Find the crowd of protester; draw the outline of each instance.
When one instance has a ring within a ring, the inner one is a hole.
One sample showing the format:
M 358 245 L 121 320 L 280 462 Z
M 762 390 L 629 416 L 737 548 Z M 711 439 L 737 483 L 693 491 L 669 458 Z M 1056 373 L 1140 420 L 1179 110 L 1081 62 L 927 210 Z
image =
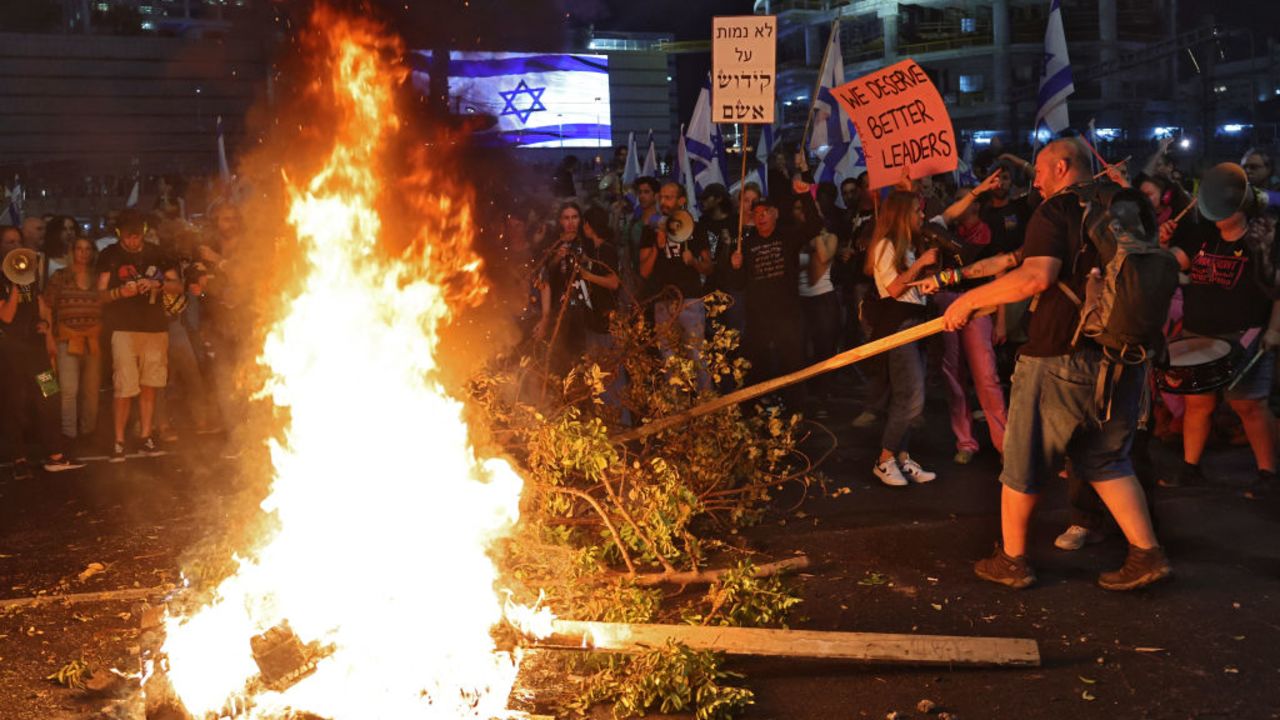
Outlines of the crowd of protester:
M 1060 139 L 1029 160 L 993 147 L 978 157 L 969 185 L 950 173 L 872 190 L 867 175 L 815 184 L 803 153 L 776 152 L 762 184 L 710 185 L 692 199 L 682 183 L 644 175 L 624 185 L 625 147 L 592 170 L 569 158 L 548 179 L 546 195 L 510 199 L 502 229 L 508 283 L 528 290 L 522 326 L 553 372 L 563 373 L 587 353 L 623 353 L 611 322 L 617 309 L 630 308 L 658 329 L 660 354 L 683 353 L 696 369 L 698 390 L 716 389 L 704 365 L 703 346 L 719 326 L 737 331 L 753 385 L 946 315 L 948 329 L 768 396 L 764 403 L 826 421 L 834 401 L 862 401 L 854 426 L 879 429 L 879 450 L 868 474 L 888 486 L 905 487 L 945 477 L 946 467 L 925 468 L 910 450 L 931 393 L 946 403 L 956 465 L 968 464 L 984 449 L 999 456 L 1006 493 L 1005 548 L 977 569 L 984 578 L 1020 587 L 1034 579 L 1021 551 L 1039 480 L 1047 472 L 1067 477 L 1074 516 L 1056 546 L 1070 551 L 1102 537 L 1108 508 L 1135 549 L 1114 588 L 1151 581 L 1169 568 L 1155 543 L 1146 509 L 1133 504 L 1154 486 L 1206 483 L 1201 461 L 1213 435 L 1251 447 L 1258 472 L 1249 495 L 1275 496 L 1275 433 L 1271 404 L 1280 336 L 1272 207 L 1243 207 L 1217 223 L 1205 218 L 1192 200 L 1201 178 L 1181 168 L 1165 143 L 1144 163 L 1108 165 L 1079 139 Z M 159 453 L 183 434 L 217 434 L 232 420 L 231 363 L 247 333 L 231 284 L 242 228 L 235 206 L 225 202 L 194 219 L 173 185 L 161 184 L 152 211 L 124 210 L 91 233 L 71 217 L 28 217 L 17 227 L 0 227 L 0 258 L 22 248 L 38 253 L 38 272 L 27 282 L 0 276 L 0 373 L 6 399 L 0 433 L 17 477 L 29 477 L 35 463 L 53 472 L 80 467 L 87 439 L 102 435 L 110 462 Z M 1132 423 L 1087 435 L 1079 412 L 1052 413 L 1071 391 L 1045 389 L 1080 370 L 1070 363 L 1096 363 L 1070 333 L 1079 314 L 1067 270 L 1093 258 L 1076 243 L 1082 220 L 1069 188 L 1102 179 L 1141 191 L 1160 240 L 1184 274 L 1165 327 L 1166 340 L 1201 337 L 1237 343 L 1259 357 L 1226 392 L 1158 393 L 1149 373 L 1116 385 L 1115 416 Z M 1276 172 L 1269 152 L 1251 149 L 1238 163 L 1253 188 L 1273 189 Z M 1182 446 L 1183 464 L 1158 476 L 1145 460 L 1148 436 Z M 604 399 L 624 425 L 632 421 L 620 401 L 628 379 L 616 362 L 608 371 Z M 999 264 L 1016 257 L 998 272 L 963 277 L 958 269 Z M 99 433 L 101 394 L 110 389 L 110 423 Z M 1131 476 L 1146 489 L 1135 493 L 1105 479 Z M 712 292 L 728 300 L 724 312 L 707 312 Z
M 0 419 L 0 446 L 9 456 L 15 478 L 30 478 L 37 464 L 51 473 L 83 467 L 80 457 L 101 452 L 113 464 L 131 457 L 164 455 L 166 446 L 199 435 L 216 435 L 234 419 L 231 361 L 245 332 L 233 289 L 237 249 L 243 230 L 237 208 L 230 202 L 214 203 L 203 216 L 188 217 L 185 201 L 172 183 L 160 182 L 151 211 L 134 208 L 113 212 L 92 228 L 68 216 L 29 216 L 18 226 L 0 226 L 0 257 L 13 259 L 0 276 L 0 375 L 5 403 Z M 109 418 L 101 417 L 102 395 L 110 392 Z
M 740 353 L 751 362 L 748 383 L 762 382 L 921 323 L 957 305 L 951 331 L 901 346 L 851 367 L 784 390 L 766 401 L 825 421 L 834 400 L 862 401 L 854 426 L 880 429 L 880 449 L 870 474 L 889 487 L 926 483 L 946 474 L 944 467 L 924 468 L 911 453 L 911 431 L 921 426 L 927 398 L 934 394 L 946 402 L 956 465 L 969 464 L 985 445 L 1006 468 L 1001 479 L 1019 502 L 1036 496 L 1040 474 L 1068 477 L 1073 521 L 1054 543 L 1068 551 L 1100 539 L 1108 521 L 1100 505 L 1105 504 L 1134 547 L 1124 569 L 1100 581 L 1107 587 L 1125 590 L 1168 574 L 1145 508 L 1134 507 L 1131 487 L 1099 481 L 1133 474 L 1148 498 L 1154 487 L 1206 482 L 1200 463 L 1211 435 L 1252 448 L 1258 474 L 1245 493 L 1259 498 L 1276 493 L 1272 399 L 1280 323 L 1275 307 L 1274 209 L 1249 206 L 1215 223 L 1190 206 L 1201 178 L 1181 167 L 1164 141 L 1145 163 L 1106 164 L 1086 142 L 1054 142 L 1033 161 L 993 147 L 976 161 L 976 181 L 965 186 L 950 174 L 901 182 L 872 192 L 865 174 L 839 183 L 813 183 L 803 155 L 775 154 L 765 194 L 755 182 L 730 189 L 714 184 L 692 199 L 678 182 L 642 176 L 627 188 L 620 181 L 627 149 L 618 147 L 612 162 L 591 175 L 576 163 L 561 165 L 550 186 L 556 199 L 553 229 L 543 230 L 536 209 L 507 227 L 507 244 L 529 248 L 530 261 L 525 277 L 539 300 L 528 313 L 537 340 L 554 342 L 560 371 L 585 352 L 584 328 L 606 346 L 607 313 L 625 303 L 641 306 L 651 323 L 679 328 L 694 361 L 714 322 L 741 331 Z M 1226 339 L 1262 357 L 1229 390 L 1183 394 L 1157 391 L 1153 372 L 1116 386 L 1128 392 L 1140 383 L 1153 407 L 1122 393 L 1112 411 L 1133 421 L 1079 443 L 1084 419 L 1054 420 L 1043 381 L 1023 379 L 1024 393 L 1008 394 L 1019 373 L 1057 372 L 1048 360 L 1080 357 L 1071 331 L 1080 312 L 1056 285 L 1009 291 L 1003 273 L 939 287 L 946 270 L 1007 257 L 1070 260 L 1063 237 L 1080 234 L 1080 207 L 1065 199 L 1067 187 L 1097 180 L 1138 189 L 1150 204 L 1161 245 L 1171 251 L 1183 273 L 1165 328 L 1166 341 L 1198 336 Z M 1020 588 L 1035 578 L 1022 558 L 1026 517 L 1006 523 L 1005 550 L 976 569 L 985 578 Z M 1254 188 L 1273 189 L 1275 172 L 1269 152 L 1253 148 L 1238 162 Z M 1182 447 L 1183 466 L 1157 473 L 1146 458 L 1149 435 Z M 970 291 L 988 284 L 995 312 L 974 317 Z M 730 311 L 709 320 L 703 298 L 715 290 L 730 296 Z M 701 211 L 692 233 L 680 231 L 694 202 Z M 1042 456 L 1063 456 L 1057 466 L 1044 469 Z M 1006 437 L 1012 434 L 1014 459 L 1006 455 Z M 1234 413 L 1218 411 L 1220 397 Z

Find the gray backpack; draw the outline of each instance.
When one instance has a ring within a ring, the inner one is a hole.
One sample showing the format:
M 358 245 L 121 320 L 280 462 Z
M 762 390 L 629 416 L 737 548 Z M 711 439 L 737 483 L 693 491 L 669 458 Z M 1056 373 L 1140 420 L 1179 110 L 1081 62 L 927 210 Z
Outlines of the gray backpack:
M 1106 182 L 1094 182 L 1073 186 L 1070 190 L 1079 200 L 1084 210 L 1081 239 L 1073 262 L 1072 277 L 1085 277 L 1085 297 L 1081 301 L 1063 282 L 1060 287 L 1081 309 L 1073 345 L 1082 337 L 1090 338 L 1100 345 L 1112 361 L 1132 366 L 1159 356 L 1164 352 L 1163 328 L 1167 320 L 1171 298 L 1178 286 L 1179 265 L 1173 254 L 1159 244 L 1154 213 L 1147 198 L 1138 190 Z M 1087 241 L 1097 250 L 1097 263 L 1085 268 L 1082 249 Z

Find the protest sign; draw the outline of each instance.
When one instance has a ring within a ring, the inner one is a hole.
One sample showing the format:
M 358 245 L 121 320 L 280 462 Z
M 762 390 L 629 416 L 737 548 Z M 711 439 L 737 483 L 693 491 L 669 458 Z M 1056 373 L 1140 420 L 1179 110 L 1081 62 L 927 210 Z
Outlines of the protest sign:
M 959 150 L 951 121 L 939 92 L 915 60 L 908 59 L 853 80 L 831 91 L 853 121 L 864 148 L 871 189 L 889 186 L 902 179 L 905 167 L 912 179 L 952 171 L 958 166 Z
M 776 82 L 776 16 L 715 16 L 712 27 L 712 107 L 713 121 L 719 123 L 774 124 Z

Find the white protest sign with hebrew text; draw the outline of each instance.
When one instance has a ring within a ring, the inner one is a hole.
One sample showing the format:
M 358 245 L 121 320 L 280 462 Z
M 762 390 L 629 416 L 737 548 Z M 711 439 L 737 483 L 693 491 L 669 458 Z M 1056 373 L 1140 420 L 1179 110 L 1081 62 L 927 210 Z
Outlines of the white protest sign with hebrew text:
M 712 28 L 712 120 L 717 123 L 774 124 L 776 84 L 776 46 L 777 24 L 776 16 L 715 16 Z

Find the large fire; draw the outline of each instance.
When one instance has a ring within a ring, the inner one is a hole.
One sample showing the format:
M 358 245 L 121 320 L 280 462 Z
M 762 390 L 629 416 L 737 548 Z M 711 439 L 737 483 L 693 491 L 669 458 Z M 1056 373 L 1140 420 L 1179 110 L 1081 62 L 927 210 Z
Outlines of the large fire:
M 273 487 L 263 507 L 278 518 L 278 529 L 218 590 L 216 600 L 193 616 L 170 621 L 165 649 L 173 688 L 194 717 L 215 713 L 246 692 L 246 683 L 258 673 L 248 639 L 286 620 L 303 641 L 316 641 L 332 648 L 313 674 L 282 691 L 253 691 L 250 715 L 267 719 L 300 710 L 336 720 L 383 718 L 486 718 L 502 716 L 517 667 L 511 655 L 496 650 L 489 630 L 503 618 L 496 569 L 486 550 L 517 518 L 521 480 L 504 461 L 476 458 L 458 402 L 445 395 L 436 379 L 437 327 L 451 315 L 441 276 L 475 268 L 470 252 L 467 208 L 439 201 L 411 203 L 423 211 L 450 214 L 449 222 L 424 221 L 426 227 L 453 225 L 457 236 L 416 243 L 401 258 L 383 258 L 376 200 L 389 192 L 426 186 L 422 179 L 388 182 L 378 172 L 389 138 L 399 130 L 392 94 L 405 75 L 397 42 L 371 23 L 320 11 L 313 24 L 330 48 L 326 84 L 340 119 L 329 161 L 307 184 L 292 188 L 290 217 L 308 266 L 304 287 L 272 330 L 259 359 L 272 374 L 265 393 L 292 418 L 281 443 L 272 443 Z

